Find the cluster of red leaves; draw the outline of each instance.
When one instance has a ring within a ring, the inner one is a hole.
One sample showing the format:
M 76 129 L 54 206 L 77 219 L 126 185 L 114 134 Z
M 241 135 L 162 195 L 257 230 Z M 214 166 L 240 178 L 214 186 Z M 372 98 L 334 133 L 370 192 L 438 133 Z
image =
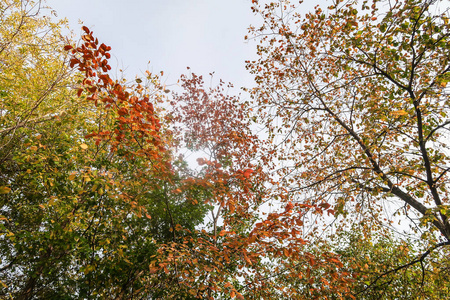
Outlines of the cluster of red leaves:
M 170 104 L 172 108 L 171 120 L 174 124 L 174 132 L 179 144 L 193 151 L 202 151 L 206 157 L 198 159 L 198 164 L 204 167 L 204 177 L 196 179 L 197 184 L 213 186 L 214 199 L 211 203 L 217 201 L 222 207 L 226 207 L 231 213 L 235 212 L 236 203 L 242 203 L 248 210 L 248 205 L 255 196 L 254 189 L 255 179 L 262 175 L 261 169 L 254 165 L 254 156 L 257 151 L 257 137 L 252 134 L 246 111 L 238 97 L 227 95 L 224 91 L 232 86 L 221 81 L 217 87 L 207 90 L 204 86 L 203 77 L 192 74 L 190 78 L 182 75 L 181 82 L 184 93 L 180 95 L 176 94 Z
M 114 130 L 92 132 L 85 138 L 95 138 L 97 146 L 103 141 L 109 143 L 111 151 L 115 151 L 126 148 L 128 157 L 136 155 L 145 157 L 153 161 L 158 161 L 166 150 L 163 145 L 160 133 L 161 125 L 153 105 L 150 101 L 149 96 L 145 94 L 142 86 L 138 85 L 135 91 L 131 91 L 125 86 L 111 78 L 107 72 L 112 68 L 108 63 L 111 48 L 103 43 L 99 45 L 98 39 L 93 37 L 93 32 L 83 25 L 82 45 L 77 47 L 68 45 L 63 48 L 71 53 L 70 67 L 75 68 L 84 73 L 84 78 L 78 92 L 79 98 L 84 92 L 87 100 L 94 101 L 97 108 L 114 115 L 116 122 Z

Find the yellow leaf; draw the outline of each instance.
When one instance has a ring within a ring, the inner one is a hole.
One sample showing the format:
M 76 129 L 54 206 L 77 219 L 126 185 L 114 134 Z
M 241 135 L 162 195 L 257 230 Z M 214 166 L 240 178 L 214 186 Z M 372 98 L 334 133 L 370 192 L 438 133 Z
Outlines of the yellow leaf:
M 75 179 L 75 173 L 73 173 L 69 175 L 68 179 L 72 181 L 73 180 Z
M 399 110 L 397 111 L 393 111 L 392 113 L 395 117 L 408 115 L 408 113 L 404 110 Z
M 83 144 L 80 145 L 80 148 L 84 149 L 84 150 L 88 148 L 88 146 L 87 145 L 83 143 Z
M 0 281 L 0 284 L 5 288 L 9 287 L 2 281 Z
M 10 192 L 11 190 L 9 187 L 5 186 L 0 186 L 0 194 L 6 194 Z
M 84 274 L 88 274 L 89 273 L 95 269 L 95 266 L 91 265 L 87 265 L 89 266 L 86 266 L 84 270 Z

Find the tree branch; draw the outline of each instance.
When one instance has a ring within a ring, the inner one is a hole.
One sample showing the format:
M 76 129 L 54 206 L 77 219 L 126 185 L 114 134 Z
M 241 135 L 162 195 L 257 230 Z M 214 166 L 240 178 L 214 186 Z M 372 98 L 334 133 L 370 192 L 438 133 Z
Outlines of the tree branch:
M 441 247 L 450 245 L 450 241 L 446 241 L 435 245 L 422 254 L 420 257 L 406 264 L 397 267 L 393 269 L 378 275 L 376 279 L 366 287 L 362 290 L 355 294 L 356 295 L 362 294 L 363 293 L 371 288 L 375 287 L 376 283 L 381 279 L 386 276 L 390 274 L 395 273 L 401 270 L 409 267 L 417 263 L 421 263 L 422 265 L 422 283 L 423 285 L 424 277 L 424 273 L 423 262 L 427 256 L 431 254 L 431 252 Z

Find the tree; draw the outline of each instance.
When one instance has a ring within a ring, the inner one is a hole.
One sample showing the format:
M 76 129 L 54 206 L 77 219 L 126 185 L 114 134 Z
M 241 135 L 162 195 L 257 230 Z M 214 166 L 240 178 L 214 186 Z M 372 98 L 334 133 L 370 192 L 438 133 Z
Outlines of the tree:
M 267 128 L 268 136 L 273 146 L 267 153 L 278 165 L 276 175 L 288 191 L 288 199 L 294 203 L 292 217 L 308 216 L 310 239 L 314 239 L 324 231 L 319 229 L 329 225 L 336 231 L 351 230 L 351 223 L 359 224 L 381 234 L 388 235 L 389 230 L 405 230 L 394 226 L 398 221 L 409 226 L 408 234 L 421 240 L 411 261 L 420 265 L 434 252 L 439 253 L 450 244 L 448 173 L 449 157 L 448 129 L 449 95 L 446 85 L 450 77 L 448 13 L 442 1 L 335 1 L 325 10 L 318 6 L 313 11 L 302 16 L 288 0 L 261 4 L 254 0 L 253 10 L 263 17 L 263 26 L 250 29 L 260 43 L 258 47 L 259 60 L 248 62 L 248 68 L 255 76 L 257 87 L 251 90 L 252 96 L 258 104 L 259 121 Z M 322 217 L 317 205 L 330 209 L 327 217 Z M 392 268 L 396 270 L 412 267 L 408 262 Z M 441 255 L 442 268 L 447 264 L 445 257 Z M 369 282 L 365 286 L 374 286 L 376 282 Z M 427 271 L 422 267 L 423 276 L 427 276 Z
M 67 111 L 74 111 L 75 99 L 69 97 L 70 93 L 67 87 L 73 81 L 66 62 L 62 46 L 65 42 L 59 33 L 64 22 L 52 23 L 48 17 L 37 16 L 41 13 L 41 2 L 7 0 L 0 4 L 1 23 L 0 32 L 0 60 L 1 64 L 0 83 L 0 190 L 1 230 L 2 240 L 0 245 L 1 259 L 1 277 L 2 287 L 1 294 L 5 295 L 6 286 L 13 283 L 12 289 L 17 291 L 22 287 L 15 284 L 18 277 L 26 278 L 27 274 L 22 267 L 29 266 L 30 260 L 23 259 L 30 248 L 37 247 L 31 261 L 36 262 L 40 250 L 37 246 L 41 240 L 27 239 L 39 231 L 35 221 L 42 219 L 38 207 L 37 194 L 46 194 L 43 184 L 50 184 L 38 172 L 32 180 L 25 180 L 35 170 L 34 159 L 30 164 L 24 165 L 25 159 L 30 163 L 31 154 L 36 153 L 35 157 L 39 155 L 44 146 L 40 141 L 51 130 L 57 132 L 54 126 L 61 125 L 61 118 Z M 57 148 L 64 149 L 68 141 L 63 139 Z M 22 248 L 21 237 L 26 241 L 26 246 Z M 20 194 L 22 201 L 17 201 Z M 28 281 L 31 285 L 33 280 Z
M 42 16 L 40 2 L 24 1 L 11 1 L 2 3 L 1 36 L 2 54 L 1 85 L 1 106 L 0 199 L 0 257 L 0 296 L 18 299 L 57 299 L 150 297 L 163 291 L 173 281 L 160 273 L 154 274 L 149 266 L 161 244 L 173 240 L 176 225 L 192 231 L 203 219 L 207 206 L 202 202 L 196 205 L 184 200 L 184 193 L 173 193 L 181 184 L 187 172 L 184 162 L 173 158 L 171 136 L 160 120 L 160 110 L 156 106 L 163 96 L 157 75 L 149 74 L 145 86 L 111 79 L 108 74 L 110 68 L 108 61 L 110 48 L 96 40 L 88 29 L 84 28 L 83 42 L 78 46 L 68 45 L 69 41 L 61 36 L 59 23 L 54 23 Z
M 206 196 L 205 201 L 212 205 L 210 226 L 202 229 L 192 236 L 188 236 L 187 247 L 185 241 L 168 244 L 160 261 L 168 273 L 180 274 L 176 290 L 184 289 L 193 296 L 210 299 L 219 298 L 274 299 L 295 297 L 300 294 L 293 288 L 273 278 L 286 274 L 296 278 L 302 277 L 315 286 L 314 290 L 321 294 L 333 292 L 345 294 L 349 273 L 339 269 L 343 266 L 335 253 L 323 252 L 317 255 L 304 250 L 305 241 L 296 228 L 303 221 L 291 218 L 293 203 L 288 203 L 283 212 L 266 213 L 262 209 L 273 196 L 288 199 L 278 190 L 272 193 L 268 186 L 277 184 L 266 172 L 266 164 L 271 164 L 266 158 L 259 156 L 265 144 L 251 130 L 251 109 L 238 97 L 225 93 L 233 86 L 220 82 L 217 87 L 205 88 L 202 76 L 182 77 L 181 84 L 185 93 L 175 95 L 171 102 L 172 112 L 169 116 L 176 126 L 174 131 L 181 146 L 203 156 L 198 159 L 201 171 L 187 181 L 186 189 L 193 185 L 203 187 Z M 309 266 L 323 272 L 314 274 Z M 300 270 L 295 266 L 306 266 Z
M 220 81 L 217 87 L 205 88 L 203 77 L 192 74 L 181 78 L 182 93 L 174 93 L 170 103 L 170 119 L 173 124 L 174 137 L 179 147 L 199 155 L 198 161 L 199 170 L 186 180 L 181 190 L 202 192 L 202 200 L 210 206 L 210 222 L 183 240 L 168 245 L 163 251 L 173 257 L 172 261 L 162 257 L 162 263 L 179 278 L 177 290 L 184 289 L 194 297 L 210 299 L 232 297 L 243 298 L 238 291 L 240 284 L 238 277 L 248 279 L 251 275 L 248 270 L 252 269 L 261 261 L 262 249 L 252 248 L 251 229 L 257 218 L 255 210 L 258 206 L 264 189 L 263 184 L 265 176 L 261 169 L 254 165 L 258 139 L 249 129 L 250 122 L 247 116 L 245 107 L 238 96 L 230 95 L 225 91 L 233 87 Z M 197 202 L 198 196 L 193 195 L 190 201 Z
M 76 103 L 69 96 L 68 86 L 71 81 L 71 76 L 65 58 L 64 52 L 58 47 L 66 42 L 60 35 L 60 28 L 66 25 L 62 21 L 54 23 L 47 17 L 36 17 L 41 13 L 41 2 L 9 0 L 1 2 L 0 9 L 2 24 L 0 35 L 0 57 L 1 65 L 0 88 L 0 137 L 2 141 L 0 151 L 0 161 L 3 166 L 8 167 L 12 149 L 21 147 L 23 140 L 19 128 L 31 128 L 47 121 L 57 118 L 73 107 Z M 1 186 L 0 190 L 6 194 L 7 187 Z
M 352 228 L 352 231 L 337 234 L 331 246 L 339 255 L 346 268 L 351 269 L 356 279 L 352 290 L 357 297 L 365 299 L 382 299 L 386 298 L 405 299 L 417 298 L 422 299 L 441 299 L 445 298 L 450 287 L 448 279 L 448 260 L 442 259 L 441 254 L 448 255 L 448 249 L 444 249 L 441 253 L 433 252 L 418 264 L 414 261 L 424 256 L 417 257 L 418 250 L 422 247 L 420 241 L 402 240 L 393 237 L 372 235 L 366 236 L 357 228 Z M 407 268 L 398 269 L 398 266 L 408 266 Z

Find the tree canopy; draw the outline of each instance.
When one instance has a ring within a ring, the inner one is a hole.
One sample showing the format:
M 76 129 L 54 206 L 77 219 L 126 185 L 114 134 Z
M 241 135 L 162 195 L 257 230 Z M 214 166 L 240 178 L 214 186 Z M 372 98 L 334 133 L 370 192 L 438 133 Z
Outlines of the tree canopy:
M 0 297 L 21 299 L 444 299 L 449 292 L 450 249 L 449 150 L 450 101 L 447 83 L 450 79 L 448 2 L 408 0 L 334 1 L 326 7 L 317 6 L 312 12 L 302 13 L 301 5 L 283 1 L 252 1 L 251 10 L 262 19 L 262 26 L 251 27 L 247 38 L 258 41 L 258 59 L 246 62 L 249 72 L 254 75 L 256 86 L 235 94 L 233 84 L 205 85 L 204 77 L 193 73 L 182 76 L 173 92 L 161 83 L 162 72 L 130 80 L 112 78 L 109 61 L 112 49 L 84 25 L 79 42 L 61 34 L 66 23 L 47 17 L 40 1 L 6 0 L 0 6 Z M 196 167 L 182 154 L 188 152 L 198 158 Z

